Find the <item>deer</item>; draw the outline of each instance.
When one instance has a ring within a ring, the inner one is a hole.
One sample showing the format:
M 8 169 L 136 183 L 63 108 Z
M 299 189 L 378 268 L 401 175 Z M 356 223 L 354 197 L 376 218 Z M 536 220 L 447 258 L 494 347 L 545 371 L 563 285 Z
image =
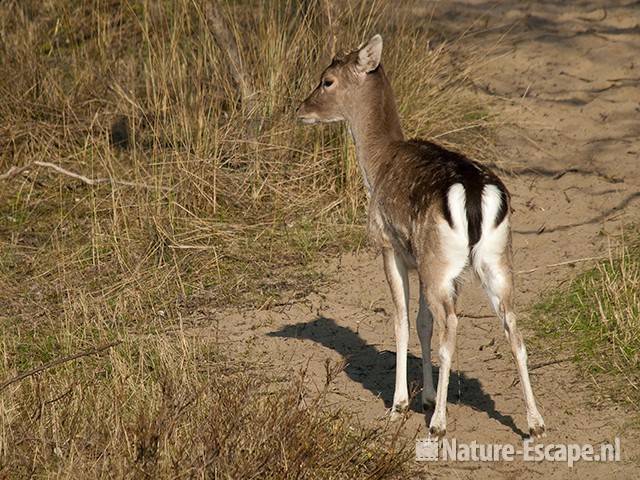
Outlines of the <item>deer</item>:
M 405 140 L 391 84 L 381 64 L 383 41 L 379 34 L 348 54 L 335 57 L 321 74 L 319 83 L 297 110 L 297 117 L 305 124 L 346 122 L 352 137 L 368 200 L 368 233 L 373 246 L 382 253 L 384 269 L 395 308 L 394 325 L 396 348 L 395 388 L 390 416 L 397 419 L 409 410 L 407 363 L 409 332 L 409 271 L 417 270 L 420 288 L 419 304 L 416 325 L 422 353 L 423 385 L 421 396 L 423 411 L 433 411 L 429 425 L 428 434 L 442 440 L 446 432 L 446 408 L 449 379 L 458 323 L 456 304 L 462 274 L 470 268 L 480 281 L 502 326 L 516 364 L 524 396 L 529 433 L 532 439 L 545 435 L 545 423 L 537 407 L 528 372 L 526 347 L 517 325 L 513 305 L 514 289 L 513 280 L 510 194 L 502 181 L 489 168 L 458 153 L 426 140 Z M 434 320 L 438 331 L 439 375 L 437 393 L 434 388 L 431 355 L 431 344 Z

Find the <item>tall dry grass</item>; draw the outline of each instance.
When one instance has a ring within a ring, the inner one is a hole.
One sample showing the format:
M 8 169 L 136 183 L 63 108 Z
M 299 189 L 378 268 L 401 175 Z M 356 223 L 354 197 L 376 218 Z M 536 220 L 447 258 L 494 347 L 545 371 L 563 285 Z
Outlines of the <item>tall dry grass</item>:
M 324 412 L 321 400 L 304 409 L 298 407 L 299 384 L 283 385 L 277 394 L 241 360 L 229 361 L 213 336 L 190 336 L 190 313 L 231 304 L 264 305 L 292 286 L 303 291 L 317 280 L 313 261 L 363 243 L 362 223 L 365 201 L 353 149 L 344 127 L 304 128 L 296 124 L 292 114 L 330 58 L 331 37 L 350 48 L 377 31 L 387 38 L 384 61 L 398 95 L 401 114 L 409 134 L 429 137 L 481 157 L 486 151 L 487 113 L 465 91 L 471 63 L 454 63 L 447 44 L 427 49 L 431 25 L 390 1 L 287 1 L 213 3 L 197 0 L 156 1 L 10 0 L 0 3 L 0 175 L 11 168 L 24 169 L 0 181 L 0 322 L 2 337 L 0 381 L 112 341 L 121 342 L 110 349 L 51 366 L 0 390 L 0 471 L 2 475 L 51 477 L 168 476 L 353 478 L 386 476 L 400 469 L 401 449 L 382 432 L 352 429 L 343 415 Z M 93 186 L 37 161 L 46 162 L 89 178 L 107 180 Z

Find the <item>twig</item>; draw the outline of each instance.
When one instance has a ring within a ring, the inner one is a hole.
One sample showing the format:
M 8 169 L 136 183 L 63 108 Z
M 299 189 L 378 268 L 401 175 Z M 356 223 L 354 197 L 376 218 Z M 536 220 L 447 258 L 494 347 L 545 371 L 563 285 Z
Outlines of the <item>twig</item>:
M 61 174 L 75 179 L 92 186 L 105 183 L 109 183 L 115 185 L 119 185 L 137 187 L 141 187 L 151 189 L 155 189 L 157 188 L 164 191 L 170 190 L 169 188 L 144 184 L 140 183 L 108 178 L 90 178 L 80 174 L 73 172 L 53 163 L 41 161 L 34 161 L 26 165 L 19 167 L 11 166 L 9 170 L 2 174 L 0 174 L 0 180 L 5 180 L 10 179 L 35 166 L 48 168 Z
M 3 180 L 11 178 L 17 175 L 18 175 L 25 170 L 27 170 L 31 165 L 30 163 L 29 165 L 22 167 L 16 167 L 14 166 L 10 167 L 8 171 L 3 174 L 0 175 L 0 180 Z
M 470 314 L 464 312 L 460 312 L 457 317 L 462 317 L 474 319 L 480 319 L 493 318 L 496 316 L 491 314 L 486 315 L 482 315 Z
M 552 178 L 556 180 L 561 178 L 568 173 L 574 173 L 579 172 L 579 169 L 575 167 L 570 167 L 565 169 L 564 169 L 555 174 Z
M 599 260 L 607 258 L 607 256 L 598 256 L 594 257 L 587 257 L 569 260 L 561 262 L 534 268 L 533 269 L 517 271 L 516 274 L 524 274 L 531 273 L 543 268 L 557 267 L 575 263 L 588 261 L 595 260 Z
M 98 347 L 57 359 L 30 370 L 21 373 L 0 383 L 0 391 L 3 391 L 7 387 L 12 384 L 34 375 L 40 372 L 67 362 L 83 357 L 100 353 L 103 351 L 118 345 L 123 342 L 118 340 Z
M 573 360 L 576 356 L 568 356 L 562 358 L 544 362 L 529 367 L 529 371 L 537 370 L 538 369 L 548 366 L 557 364 L 562 363 Z
M 548 366 L 566 362 L 573 360 L 576 357 L 572 356 L 567 356 L 569 357 L 564 357 L 559 359 L 543 362 L 529 367 L 528 370 L 530 372 Z M 516 376 L 512 382 L 511 387 L 516 385 L 521 381 Z

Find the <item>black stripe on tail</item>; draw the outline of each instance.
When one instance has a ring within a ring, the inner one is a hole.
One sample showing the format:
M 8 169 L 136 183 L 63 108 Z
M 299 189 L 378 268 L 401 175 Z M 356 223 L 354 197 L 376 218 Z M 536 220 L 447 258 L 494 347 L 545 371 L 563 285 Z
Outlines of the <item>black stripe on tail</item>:
M 471 248 L 480 240 L 482 233 L 482 195 L 485 185 L 494 185 L 500 191 L 500 206 L 496 214 L 494 226 L 500 225 L 507 215 L 508 207 L 508 194 L 505 187 L 500 181 L 496 182 L 491 181 L 486 183 L 475 182 L 471 182 L 468 189 L 465 185 L 466 197 L 466 208 L 468 227 L 469 248 Z
M 482 194 L 484 187 L 488 180 L 485 176 L 485 172 L 481 168 L 471 161 L 463 161 L 458 163 L 457 167 L 459 178 L 465 190 L 465 208 L 467 217 L 468 229 L 469 248 L 472 248 L 480 239 L 482 232 Z
M 481 182 L 473 182 L 467 187 L 465 184 L 466 200 L 466 211 L 468 226 L 468 230 L 469 248 L 472 248 L 480 239 L 482 232 L 482 194 L 484 186 Z
M 489 171 L 470 161 L 462 161 L 457 164 L 457 174 L 455 179 L 455 183 L 461 183 L 465 190 L 465 205 L 468 227 L 469 248 L 471 248 L 480 240 L 482 233 L 482 196 L 485 185 L 495 185 L 501 193 L 501 204 L 496 216 L 495 223 L 496 227 L 503 221 L 507 214 L 508 206 L 508 194 L 505 187 L 499 179 Z M 451 226 L 452 224 L 451 215 L 446 200 L 445 203 L 445 218 Z
M 452 185 L 460 183 L 465 190 L 465 208 L 467 217 L 469 246 L 471 248 L 480 240 L 482 233 L 482 195 L 485 185 L 495 185 L 501 193 L 501 204 L 496 215 L 495 226 L 500 225 L 508 214 L 509 204 L 509 194 L 506 188 L 499 178 L 490 170 L 458 153 L 448 150 L 434 143 L 418 140 L 411 140 L 405 144 L 418 149 L 416 153 L 416 167 L 413 173 L 416 175 L 410 195 L 411 202 L 415 204 L 422 202 L 432 194 L 438 194 L 442 203 L 442 211 L 445 219 L 451 228 L 455 228 L 448 203 L 448 193 Z

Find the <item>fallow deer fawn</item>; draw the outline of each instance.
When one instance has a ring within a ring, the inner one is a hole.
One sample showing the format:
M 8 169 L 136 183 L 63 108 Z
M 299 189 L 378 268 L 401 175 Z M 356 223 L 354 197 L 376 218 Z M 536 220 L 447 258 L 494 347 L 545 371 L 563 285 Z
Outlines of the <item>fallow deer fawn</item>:
M 382 38 L 376 34 L 367 44 L 341 58 L 336 58 L 322 73 L 320 83 L 298 109 L 298 117 L 305 123 L 347 121 L 355 143 L 357 156 L 369 198 L 369 229 L 372 240 L 383 252 L 385 271 L 395 305 L 396 375 L 392 415 L 396 416 L 408 407 L 407 370 L 407 353 L 409 332 L 408 309 L 409 292 L 408 269 L 417 269 L 420 282 L 420 298 L 417 328 L 422 348 L 423 378 L 422 402 L 425 409 L 435 406 L 429 429 L 429 433 L 440 438 L 446 433 L 446 408 L 448 384 L 458 321 L 455 310 L 458 282 L 466 266 L 471 266 L 479 278 L 502 324 L 516 362 L 525 399 L 530 434 L 537 438 L 544 433 L 545 425 L 536 405 L 528 374 L 526 349 L 512 308 L 513 292 L 509 194 L 500 179 L 487 168 L 461 155 L 426 141 L 404 139 L 392 90 L 381 64 Z M 437 394 L 432 384 L 431 345 L 433 318 L 438 327 L 440 368 Z

